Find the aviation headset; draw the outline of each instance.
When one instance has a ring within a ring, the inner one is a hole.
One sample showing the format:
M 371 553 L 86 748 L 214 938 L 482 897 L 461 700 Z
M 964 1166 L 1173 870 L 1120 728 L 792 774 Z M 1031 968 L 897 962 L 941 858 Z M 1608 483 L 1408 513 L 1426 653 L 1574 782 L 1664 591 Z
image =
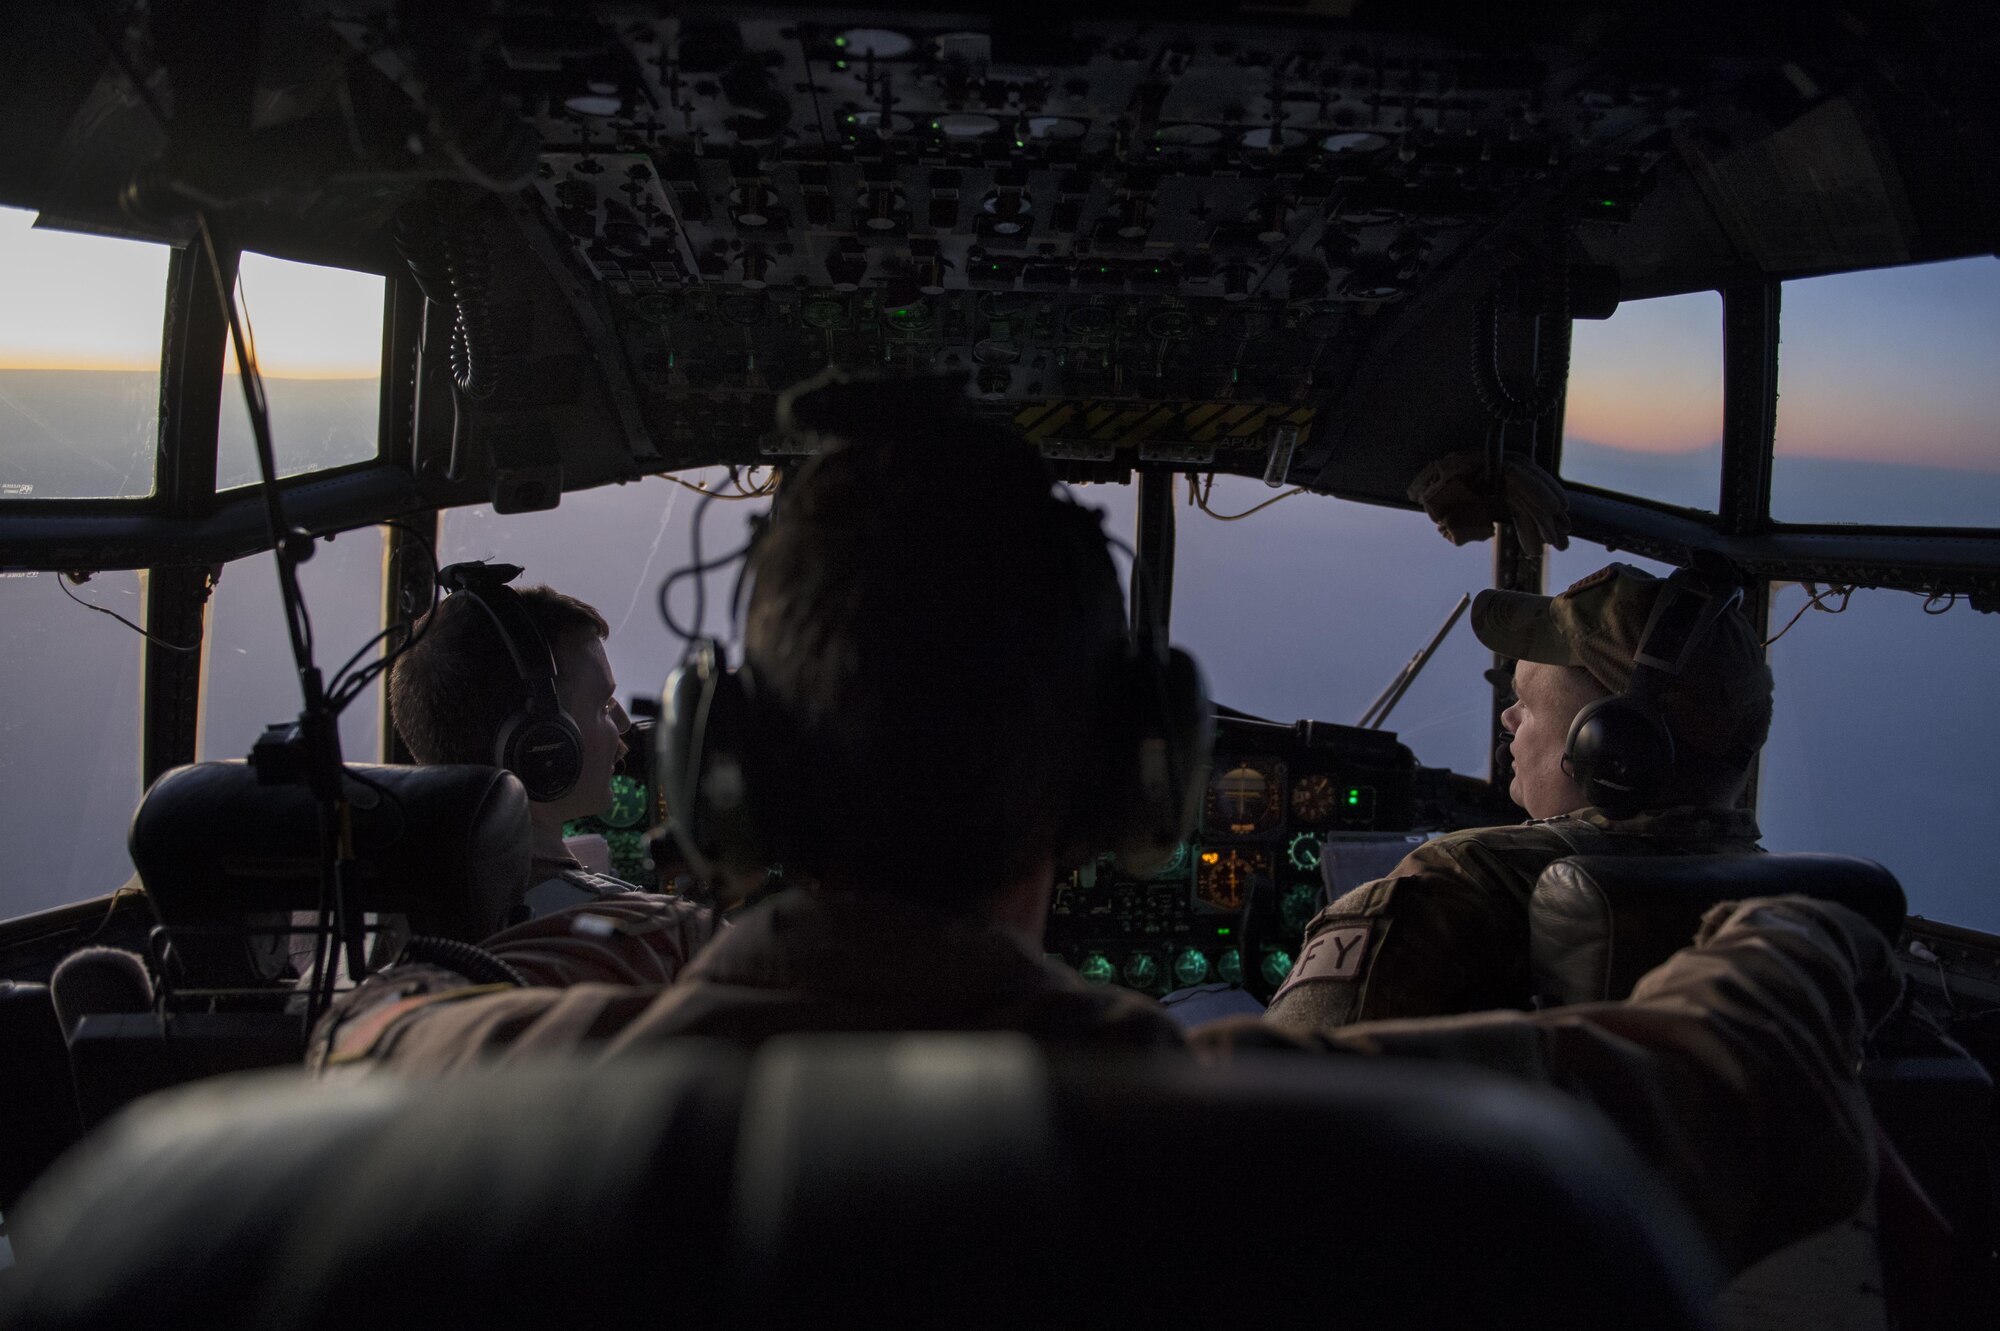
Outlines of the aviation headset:
M 1093 848 L 1114 852 L 1127 872 L 1141 876 L 1165 863 L 1193 830 L 1213 744 L 1213 712 L 1203 676 L 1191 655 L 1166 645 L 1154 627 L 1129 627 L 1101 709 L 1109 771 L 1099 799 L 1071 825 L 1077 838 Z M 656 771 L 671 817 L 672 830 L 692 869 L 706 879 L 722 868 L 751 872 L 783 861 L 784 845 L 760 826 L 754 812 L 753 715 L 758 705 L 755 675 L 748 665 L 730 669 L 722 642 L 698 637 L 685 661 L 666 681 L 656 736 Z M 1096 513 L 1068 499 L 1049 497 L 1074 522 L 1079 550 L 1102 549 L 1104 538 Z
M 474 562 L 452 564 L 439 571 L 439 584 L 453 594 L 465 596 L 482 609 L 494 625 L 523 686 L 523 704 L 503 720 L 496 733 L 494 765 L 513 771 L 532 801 L 547 803 L 565 796 L 581 778 L 584 742 L 579 728 L 562 707 L 555 686 L 557 671 L 552 650 L 517 592 L 507 585 L 523 571 L 519 566 Z
M 1567 733 L 1562 767 L 1580 787 L 1589 803 L 1614 816 L 1624 816 L 1671 801 L 1668 783 L 1675 769 L 1676 745 L 1662 708 L 1665 692 L 1683 672 L 1717 622 L 1742 602 L 1743 590 L 1692 568 L 1675 570 L 1660 589 L 1635 652 L 1633 674 L 1625 692 L 1588 703 L 1576 715 Z

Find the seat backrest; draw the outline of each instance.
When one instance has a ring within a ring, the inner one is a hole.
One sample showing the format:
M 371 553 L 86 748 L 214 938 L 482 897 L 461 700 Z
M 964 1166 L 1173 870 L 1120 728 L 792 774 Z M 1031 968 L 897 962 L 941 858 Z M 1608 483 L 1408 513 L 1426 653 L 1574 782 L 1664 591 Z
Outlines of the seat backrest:
M 203 942 L 198 930 L 288 921 L 290 914 L 318 909 L 320 876 L 318 808 L 302 785 L 264 785 L 244 761 L 196 763 L 171 770 L 154 782 L 135 813 L 129 839 L 133 862 L 162 923 L 184 933 L 175 950 L 219 985 L 269 980 L 275 966 L 258 962 L 239 941 Z M 358 911 L 407 915 L 412 932 L 476 942 L 510 923 L 528 884 L 531 838 L 526 795 L 515 776 L 499 769 L 468 765 L 405 766 L 350 764 L 346 791 L 351 805 L 356 865 L 352 882 Z M 262 954 L 283 957 L 282 939 Z
M 12 1327 L 106 1327 L 133 1319 L 214 1327 L 320 1328 L 365 1323 L 384 1309 L 466 1325 L 608 1325 L 641 1310 L 663 1325 L 1179 1325 L 1311 1322 L 1355 1328 L 1516 1325 L 1624 1330 L 1700 1326 L 1713 1268 L 1687 1221 L 1594 1113 L 1552 1093 L 1445 1068 L 1278 1056 L 1210 1070 L 1183 1059 L 1124 1062 L 1054 1056 L 1017 1036 L 787 1037 L 757 1051 L 683 1041 L 605 1066 L 544 1062 L 420 1084 L 380 1077 L 341 1087 L 261 1078 L 183 1088 L 132 1107 L 54 1171 L 21 1209 Z
M 18 1196 L 48 1164 L 81 1135 L 81 1124 L 72 1086 L 63 1033 L 47 985 L 0 980 L 0 1212 L 11 1212 Z
M 1534 888 L 1529 907 L 1531 958 L 1536 995 L 1546 1005 L 1624 999 L 1642 975 L 1691 943 L 1703 914 L 1718 903 L 1755 897 L 1797 895 L 1836 902 L 1858 911 L 1894 942 L 1908 909 L 1904 894 L 1893 874 L 1866 859 L 1822 854 L 1741 854 L 1697 856 L 1579 856 L 1558 861 L 1543 871 Z

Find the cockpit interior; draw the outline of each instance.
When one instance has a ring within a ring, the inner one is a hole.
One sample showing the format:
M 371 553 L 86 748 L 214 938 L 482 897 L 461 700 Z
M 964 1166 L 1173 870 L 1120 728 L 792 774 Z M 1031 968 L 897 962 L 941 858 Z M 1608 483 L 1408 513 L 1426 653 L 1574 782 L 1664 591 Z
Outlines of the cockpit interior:
M 1211 661 L 1216 739 L 1192 834 L 1149 873 L 1101 857 L 1058 876 L 1041 951 L 1089 981 L 1209 1014 L 1256 1014 L 1295 970 L 1310 919 L 1441 832 L 1516 822 L 1502 714 L 1514 698 L 1505 662 L 1466 641 L 1459 590 L 1556 592 L 1605 560 L 1734 569 L 1778 680 L 1775 738 L 1745 792 L 1774 849 L 1879 859 L 1909 898 L 1894 948 L 1904 983 L 1975 1067 L 1882 1091 L 1903 1155 L 1932 1191 L 2000 1146 L 2000 890 L 1979 840 L 2000 802 L 1992 673 L 2000 602 L 2000 303 L 2000 14 L 1984 3 L 1404 5 L 1347 0 L 1013 6 L 310 0 L 34 0 L 11 9 L 0 60 L 0 602 L 7 612 L 0 768 L 12 850 L 0 858 L 0 1214 L 73 1142 L 149 1091 L 301 1059 L 291 912 L 310 909 L 329 789 L 354 803 L 349 837 L 380 861 L 369 929 L 396 912 L 476 943 L 514 808 L 504 789 L 426 780 L 394 728 L 382 672 L 454 559 L 512 559 L 531 582 L 616 566 L 597 597 L 635 723 L 611 808 L 568 829 L 604 871 L 665 894 L 698 890 L 660 827 L 673 818 L 652 735 L 671 658 L 653 616 L 697 510 L 723 526 L 764 507 L 823 441 L 781 422 L 780 395 L 815 376 L 945 380 L 981 419 L 1020 433 L 1124 543 L 1131 612 Z M 215 931 L 250 929 L 263 962 L 66 1032 L 48 981 L 80 947 L 200 958 Z M 953 828 L 906 826 L 884 790 L 886 834 L 951 843 Z M 1335 697 L 1333 658 L 1366 639 L 1388 654 L 1366 657 Z M 348 978 L 376 964 L 358 926 L 341 944 Z M 177 776 L 257 753 L 198 789 Z M 337 324 L 352 330 L 338 355 L 308 349 Z M 434 816 L 462 854 L 411 834 Z

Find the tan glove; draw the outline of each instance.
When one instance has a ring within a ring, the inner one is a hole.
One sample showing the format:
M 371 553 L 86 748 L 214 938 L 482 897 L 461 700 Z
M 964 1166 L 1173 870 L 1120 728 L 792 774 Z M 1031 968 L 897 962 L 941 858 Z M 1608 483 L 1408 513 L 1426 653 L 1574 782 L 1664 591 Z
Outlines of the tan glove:
M 1454 546 L 1491 538 L 1495 520 L 1511 521 L 1522 544 L 1530 553 L 1539 554 L 1545 546 L 1567 549 L 1570 527 L 1566 494 L 1557 479 L 1524 457 L 1508 456 L 1504 462 L 1499 495 L 1493 494 L 1486 476 L 1487 456 L 1483 450 L 1473 449 L 1446 454 L 1422 470 L 1408 488 L 1407 497 L 1420 504 Z

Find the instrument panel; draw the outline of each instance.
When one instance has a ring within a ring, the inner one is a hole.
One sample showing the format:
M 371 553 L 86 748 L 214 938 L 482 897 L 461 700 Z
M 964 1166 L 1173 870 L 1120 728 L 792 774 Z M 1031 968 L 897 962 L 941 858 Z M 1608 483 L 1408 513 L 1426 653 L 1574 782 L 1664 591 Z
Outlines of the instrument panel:
M 1306 924 L 1325 902 L 1325 848 L 1346 835 L 1408 832 L 1419 819 L 1415 757 L 1392 734 L 1308 721 L 1290 725 L 1226 716 L 1219 718 L 1216 748 L 1195 838 L 1159 870 L 1143 879 L 1124 874 L 1109 858 L 1084 866 L 1057 883 L 1044 948 L 1088 979 L 1157 995 L 1207 982 L 1238 985 L 1265 998 L 1289 972 Z
M 1596 162 L 1589 221 L 1626 217 L 1661 153 L 1657 133 L 1736 72 L 1725 64 L 1678 82 L 1627 86 L 1527 54 L 1506 58 L 1422 33 L 1270 27 L 1250 33 L 1222 24 L 998 15 L 982 18 L 821 10 L 811 16 L 703 14 L 518 24 L 502 32 L 490 76 L 519 105 L 540 149 L 528 205 L 543 248 L 564 276 L 597 292 L 606 350 L 622 355 L 636 409 L 666 463 L 753 462 L 792 446 L 769 431 L 772 392 L 828 366 L 964 374 L 984 413 L 1011 422 L 1076 478 L 1141 463 L 1282 475 L 1314 446 L 1324 392 L 1357 364 L 1372 323 L 1461 256 L 1524 193 L 1546 188 L 1574 161 Z M 379 52 L 394 41 L 366 6 L 342 5 L 338 26 L 359 51 Z

